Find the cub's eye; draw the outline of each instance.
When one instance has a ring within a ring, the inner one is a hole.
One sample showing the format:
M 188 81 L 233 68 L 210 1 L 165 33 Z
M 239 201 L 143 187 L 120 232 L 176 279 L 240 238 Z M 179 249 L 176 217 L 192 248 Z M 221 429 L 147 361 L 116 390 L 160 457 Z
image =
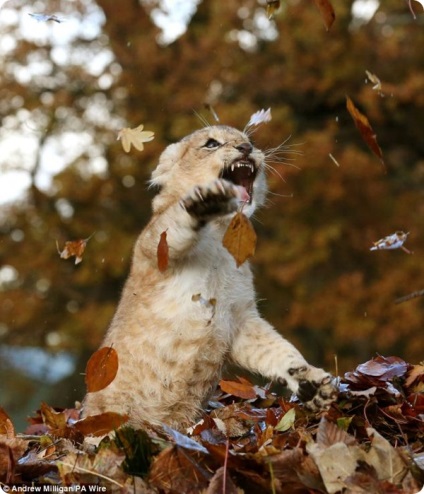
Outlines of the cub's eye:
M 221 145 L 218 141 L 212 138 L 211 138 L 202 146 L 210 149 L 218 147 Z

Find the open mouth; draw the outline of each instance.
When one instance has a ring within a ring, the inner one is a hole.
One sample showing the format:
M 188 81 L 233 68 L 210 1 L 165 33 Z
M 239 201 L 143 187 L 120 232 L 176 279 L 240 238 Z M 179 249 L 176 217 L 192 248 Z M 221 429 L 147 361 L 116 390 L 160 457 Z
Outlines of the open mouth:
M 231 182 L 236 185 L 244 187 L 247 192 L 249 196 L 249 203 L 253 202 L 252 201 L 253 191 L 253 186 L 257 173 L 257 169 L 253 161 L 254 160 L 238 159 L 239 160 L 234 160 L 231 164 L 226 166 L 221 173 L 219 177 Z

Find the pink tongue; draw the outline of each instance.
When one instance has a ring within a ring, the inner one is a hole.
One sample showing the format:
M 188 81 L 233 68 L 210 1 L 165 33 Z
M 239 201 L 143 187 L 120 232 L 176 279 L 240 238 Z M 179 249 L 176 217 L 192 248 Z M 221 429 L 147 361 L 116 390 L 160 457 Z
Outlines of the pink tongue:
M 250 198 L 250 196 L 245 187 L 237 185 L 235 186 L 238 192 L 238 196 L 241 201 L 245 202 L 249 202 Z

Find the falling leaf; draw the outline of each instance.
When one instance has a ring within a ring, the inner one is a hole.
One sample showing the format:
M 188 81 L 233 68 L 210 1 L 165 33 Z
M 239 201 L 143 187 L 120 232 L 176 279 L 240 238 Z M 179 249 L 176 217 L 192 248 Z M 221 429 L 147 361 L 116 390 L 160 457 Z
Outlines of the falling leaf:
M 267 0 L 266 5 L 266 12 L 269 19 L 271 19 L 276 11 L 280 8 L 280 4 L 281 4 L 280 0 Z
M 110 384 L 114 379 L 117 373 L 119 365 L 118 360 L 118 355 L 114 348 L 110 347 L 102 347 L 91 356 L 87 364 L 86 369 L 85 381 L 87 386 L 87 392 L 93 392 L 100 391 Z
M 328 0 L 314 0 L 320 12 L 326 28 L 328 32 L 335 20 L 335 12 L 333 7 L 330 1 Z
M 258 124 L 265 123 L 271 121 L 272 117 L 271 114 L 271 110 L 269 107 L 266 111 L 263 109 L 260 110 L 251 115 L 250 119 L 246 127 L 260 125 Z
M 374 246 L 369 249 L 372 250 L 390 250 L 394 249 L 401 248 L 407 253 L 411 254 L 411 252 L 402 245 L 406 240 L 409 232 L 405 233 L 402 231 L 398 231 L 393 234 L 385 237 L 381 239 L 376 242 L 374 242 Z
M 152 141 L 154 138 L 154 132 L 148 131 L 143 131 L 144 125 L 140 125 L 137 127 L 132 129 L 130 128 L 124 128 L 119 131 L 117 139 L 122 141 L 122 146 L 125 152 L 129 152 L 132 144 L 137 150 L 142 151 L 144 148 L 144 143 Z
M 38 14 L 34 13 L 30 13 L 27 15 L 29 15 L 35 19 L 39 22 L 43 22 L 52 21 L 58 23 L 64 22 L 62 21 L 64 20 L 59 18 L 55 15 L 47 14 L 41 14 L 43 13 Z
M 0 435 L 5 435 L 6 437 L 11 438 L 15 436 L 15 432 L 13 424 L 10 418 L 3 408 L 1 406 L 0 409 Z
M 232 219 L 225 233 L 223 240 L 223 245 L 235 259 L 237 267 L 241 265 L 249 258 L 255 254 L 257 236 L 254 229 L 248 218 L 242 212 L 238 212 Z
M 331 153 L 329 153 L 329 156 L 336 165 L 336 166 L 340 167 L 340 165 Z
M 417 18 L 412 6 L 412 0 L 408 0 L 409 9 L 410 9 L 412 15 L 414 20 Z M 417 1 L 423 8 L 424 10 L 424 0 L 414 0 Z
M 347 108 L 351 116 L 363 139 L 376 156 L 379 158 L 384 166 L 384 163 L 382 151 L 377 142 L 376 135 L 373 130 L 369 122 L 367 117 L 358 110 L 355 106 L 352 100 L 346 95 L 347 103 Z
M 405 302 L 418 297 L 424 296 L 424 290 L 419 290 L 414 292 L 399 298 L 395 300 L 396 305 L 397 304 Z
M 92 233 L 89 238 L 72 241 L 65 242 L 64 250 L 60 251 L 57 240 L 56 242 L 57 250 L 60 255 L 61 259 L 67 259 L 75 255 L 75 264 L 79 264 L 82 260 L 82 256 L 84 252 L 88 242 L 93 235 Z
M 255 390 L 252 384 L 248 382 L 241 382 L 225 380 L 221 380 L 219 383 L 220 388 L 224 392 L 240 398 L 247 399 L 255 399 L 257 395 Z
M 113 412 L 106 412 L 96 415 L 88 416 L 74 423 L 73 427 L 78 431 L 84 435 L 101 436 L 106 434 L 113 430 L 117 429 L 127 422 L 129 418 L 127 415 L 123 415 Z
M 218 115 L 214 109 L 211 104 L 207 103 L 205 103 L 205 108 L 209 110 L 211 113 L 216 122 L 220 122 L 219 116 Z
M 381 82 L 379 78 L 374 74 L 367 70 L 365 71 L 368 78 L 374 85 L 372 89 L 381 92 L 382 88 Z
M 275 430 L 282 432 L 288 431 L 294 425 L 296 416 L 295 408 L 291 408 L 291 409 L 287 411 L 275 427 Z
M 162 273 L 166 271 L 168 267 L 169 259 L 169 249 L 167 241 L 167 232 L 163 231 L 160 235 L 160 240 L 158 244 L 157 251 L 157 262 L 159 271 Z

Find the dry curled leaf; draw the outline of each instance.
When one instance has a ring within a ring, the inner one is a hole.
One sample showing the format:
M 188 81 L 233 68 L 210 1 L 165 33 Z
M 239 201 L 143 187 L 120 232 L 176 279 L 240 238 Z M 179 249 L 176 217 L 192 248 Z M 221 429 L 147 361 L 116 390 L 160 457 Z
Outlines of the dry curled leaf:
M 106 412 L 101 414 L 89 416 L 74 423 L 73 426 L 76 430 L 84 435 L 101 436 L 106 434 L 113 430 L 117 429 L 127 422 L 129 418 L 127 415 L 123 415 L 113 412 Z
M 57 240 L 56 242 L 57 250 L 60 255 L 61 259 L 67 259 L 71 257 L 75 256 L 75 264 L 79 264 L 82 260 L 82 257 L 88 242 L 93 235 L 93 233 L 90 237 L 73 241 L 69 241 L 65 242 L 64 250 L 60 251 Z
M 162 273 L 166 271 L 168 267 L 169 259 L 169 249 L 167 241 L 167 232 L 165 231 L 161 233 L 160 238 L 157 249 L 157 262 L 159 271 Z
M 254 399 L 257 395 L 253 385 L 249 382 L 247 380 L 243 380 L 239 379 L 239 382 L 236 381 L 222 380 L 218 383 L 220 387 L 223 392 L 228 393 L 234 396 L 245 399 Z
M 132 129 L 130 128 L 124 128 L 119 131 L 118 135 L 117 140 L 121 140 L 123 148 L 125 152 L 129 152 L 132 144 L 137 150 L 142 151 L 144 148 L 144 143 L 152 141 L 154 138 L 154 132 L 148 131 L 143 131 L 144 125 L 140 125 L 137 127 Z
M 15 430 L 12 422 L 10 418 L 3 408 L 1 406 L 0 409 L 0 435 L 4 435 L 9 438 L 11 438 L 15 436 Z
M 256 243 L 257 237 L 254 229 L 249 219 L 242 213 L 238 212 L 232 219 L 225 233 L 223 240 L 223 245 L 235 259 L 237 267 L 244 263 L 246 260 L 254 255 L 256 247 Z
M 371 126 L 367 117 L 357 109 L 352 100 L 346 95 L 347 102 L 346 106 L 351 116 L 363 139 L 375 155 L 379 158 L 384 166 L 384 163 L 382 151 L 378 144 L 377 140 L 376 135 Z
M 390 250 L 400 248 L 409 254 L 412 253 L 402 245 L 406 240 L 409 232 L 405 233 L 402 231 L 398 231 L 393 234 L 385 237 L 375 242 L 374 241 L 374 246 L 369 249 L 372 250 Z
M 118 361 L 118 355 L 114 348 L 110 347 L 102 347 L 91 356 L 87 364 L 86 369 L 85 381 L 87 386 L 87 392 L 93 392 L 100 391 L 110 384 L 114 379 L 117 373 L 119 364 Z
M 47 403 L 42 402 L 40 408 L 41 415 L 43 420 L 43 423 L 51 429 L 56 430 L 64 430 L 67 425 L 67 419 L 64 413 L 56 411 L 55 409 L 46 404 Z
M 320 12 L 326 28 L 328 32 L 335 20 L 335 12 L 333 7 L 330 1 L 328 0 L 314 0 Z

